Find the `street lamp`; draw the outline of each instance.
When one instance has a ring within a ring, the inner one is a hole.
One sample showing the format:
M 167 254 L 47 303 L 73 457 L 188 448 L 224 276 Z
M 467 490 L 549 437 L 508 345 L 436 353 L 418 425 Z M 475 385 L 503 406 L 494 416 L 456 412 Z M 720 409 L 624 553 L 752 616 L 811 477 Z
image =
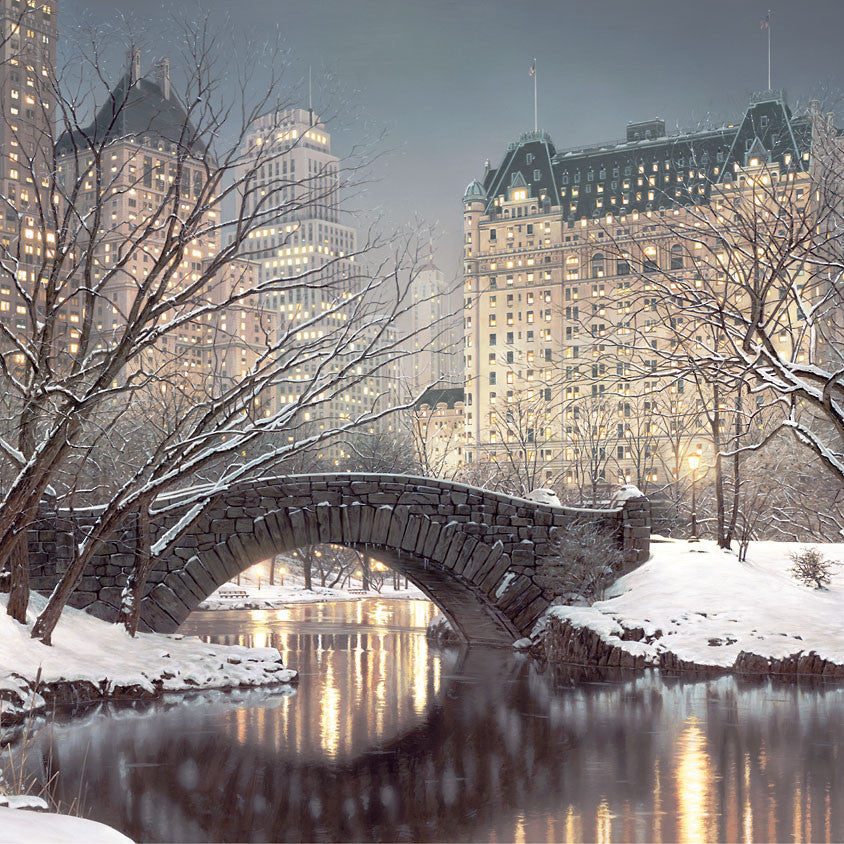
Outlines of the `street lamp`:
M 691 535 L 689 541 L 694 542 L 698 541 L 697 535 L 696 512 L 696 471 L 700 464 L 700 456 L 697 454 L 691 454 L 688 458 L 689 467 L 691 471 L 692 481 L 692 497 L 691 520 Z
M 280 571 L 281 584 L 279 585 L 283 586 L 284 584 L 284 576 L 286 572 L 286 568 L 285 567 L 281 567 L 279 571 Z

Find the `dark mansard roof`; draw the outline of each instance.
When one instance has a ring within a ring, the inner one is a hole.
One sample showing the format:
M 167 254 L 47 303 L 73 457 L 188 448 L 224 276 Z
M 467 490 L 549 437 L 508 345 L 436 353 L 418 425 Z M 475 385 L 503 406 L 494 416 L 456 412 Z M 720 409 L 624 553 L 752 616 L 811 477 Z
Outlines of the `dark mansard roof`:
M 98 145 L 120 140 L 135 140 L 146 145 L 155 146 L 160 140 L 168 145 L 183 146 L 192 154 L 198 157 L 202 156 L 206 149 L 188 118 L 184 108 L 173 92 L 166 98 L 158 82 L 143 77 L 130 86 L 130 75 L 127 71 L 116 85 L 107 101 L 98 110 L 93 123 L 81 130 L 63 134 L 58 142 L 56 151 L 59 156 L 72 152 L 75 146 L 83 152 L 93 144 Z
M 436 409 L 437 405 L 441 403 L 445 404 L 450 408 L 454 408 L 456 404 L 465 400 L 464 387 L 442 388 L 444 387 L 429 387 L 423 394 L 416 403 L 416 409 L 426 405 L 432 409 Z
M 482 182 L 470 185 L 472 198 L 485 200 L 487 213 L 494 212 L 496 199 L 513 187 L 526 185 L 531 196 L 547 207 L 561 206 L 563 220 L 664 208 L 707 201 L 711 184 L 732 180 L 736 162 L 743 167 L 752 157 L 784 164 L 785 155 L 791 155 L 791 168 L 806 169 L 803 153 L 809 150 L 811 139 L 811 118 L 807 115 L 793 116 L 781 91 L 767 91 L 754 95 L 741 120 L 734 125 L 667 136 L 661 119 L 627 125 L 627 139 L 575 150 L 557 151 L 546 132 L 525 132 L 517 142 L 510 144 L 499 168 L 488 169 Z M 647 177 L 643 186 L 636 184 L 639 176 Z M 623 187 L 625 179 L 630 179 L 629 190 Z M 655 176 L 655 185 L 648 185 L 650 176 Z

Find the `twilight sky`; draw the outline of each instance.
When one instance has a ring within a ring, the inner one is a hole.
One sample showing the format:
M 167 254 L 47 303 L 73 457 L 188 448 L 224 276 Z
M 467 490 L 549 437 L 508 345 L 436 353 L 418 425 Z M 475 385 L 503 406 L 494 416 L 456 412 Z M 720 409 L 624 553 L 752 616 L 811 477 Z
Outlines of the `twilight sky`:
M 144 0 L 59 0 L 61 29 L 84 17 L 93 20 L 129 14 L 142 28 L 168 16 L 168 10 L 194 8 L 222 24 L 230 17 L 247 36 L 260 40 L 277 27 L 290 54 L 294 80 L 301 80 L 313 66 L 315 110 L 320 110 L 320 80 L 332 79 L 332 108 L 342 95 L 347 119 L 332 127 L 335 152 L 343 153 L 363 135 L 386 129 L 388 154 L 379 161 L 365 199 L 395 227 L 421 219 L 439 228 L 434 257 L 447 274 L 459 273 L 462 234 L 461 197 L 467 183 L 482 173 L 485 158 L 497 165 L 508 143 L 533 125 L 533 90 L 528 67 L 537 58 L 540 128 L 548 131 L 559 149 L 624 137 L 626 121 L 663 117 L 670 130 L 737 120 L 751 91 L 767 88 L 766 36 L 759 23 L 772 8 L 773 88 L 785 87 L 792 108 L 825 87 L 839 95 L 844 88 L 844 53 L 840 46 L 844 23 L 844 0 L 465 0 Z M 176 52 L 165 35 L 155 41 L 162 54 Z M 144 57 L 145 69 L 156 56 L 150 51 Z

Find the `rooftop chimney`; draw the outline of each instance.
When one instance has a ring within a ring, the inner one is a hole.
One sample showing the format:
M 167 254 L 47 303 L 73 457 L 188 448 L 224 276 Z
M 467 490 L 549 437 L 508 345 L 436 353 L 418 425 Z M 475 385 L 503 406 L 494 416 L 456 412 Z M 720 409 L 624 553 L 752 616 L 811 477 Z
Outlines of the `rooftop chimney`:
M 128 64 L 131 81 L 136 82 L 141 78 L 141 53 L 139 48 L 132 46 L 128 52 Z
M 170 100 L 171 85 L 170 84 L 170 62 L 168 58 L 161 58 L 154 64 L 155 76 L 155 81 L 162 93 L 164 99 Z

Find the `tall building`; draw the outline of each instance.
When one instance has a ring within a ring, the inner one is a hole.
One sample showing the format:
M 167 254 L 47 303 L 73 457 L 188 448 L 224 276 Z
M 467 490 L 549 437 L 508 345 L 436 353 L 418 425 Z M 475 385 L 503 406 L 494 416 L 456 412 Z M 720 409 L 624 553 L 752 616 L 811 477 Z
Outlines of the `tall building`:
M 238 178 L 244 181 L 240 213 L 258 220 L 258 228 L 249 235 L 246 257 L 258 264 L 260 281 L 289 281 L 265 296 L 264 307 L 278 316 L 282 330 L 290 331 L 297 343 L 315 347 L 349 319 L 358 305 L 356 295 L 362 288 L 364 271 L 356 254 L 358 233 L 343 220 L 341 160 L 331 152 L 331 135 L 314 111 L 296 108 L 264 115 L 254 122 L 243 143 Z M 395 393 L 398 376 L 397 367 L 391 363 L 363 378 L 351 368 L 345 389 L 338 389 L 318 407 L 308 411 L 306 420 L 318 429 L 327 430 L 370 411 Z M 372 327 L 361 327 L 358 335 L 330 365 L 338 372 L 368 343 L 387 347 L 396 341 L 392 327 L 379 334 L 377 316 L 370 308 L 368 315 Z M 325 361 L 317 354 L 311 363 L 302 363 L 277 390 L 276 401 L 281 405 L 295 403 L 304 387 L 325 371 Z M 346 455 L 341 443 L 327 446 L 324 454 L 339 464 Z
M 203 233 L 182 250 L 180 263 L 167 282 L 183 290 L 200 281 L 220 251 L 219 205 L 213 196 L 206 196 L 206 149 L 171 86 L 169 62 L 165 58 L 156 63 L 151 79 L 143 75 L 139 50 L 131 50 L 125 72 L 88 127 L 62 135 L 56 147 L 57 181 L 69 198 L 75 185 L 83 188 L 75 198 L 75 212 L 83 219 L 96 207 L 103 222 L 93 230 L 93 247 L 97 258 L 92 281 L 100 286 L 93 307 L 93 324 L 100 346 L 119 340 L 142 283 L 162 257 L 168 229 L 156 222 L 176 209 L 188 219 L 197 207 L 206 204 L 195 229 Z M 273 330 L 255 298 L 184 323 L 178 332 L 166 332 L 147 353 L 163 376 L 178 378 L 178 384 L 216 391 L 223 385 L 239 379 L 263 350 L 267 334 Z M 248 261 L 230 261 L 197 289 L 191 308 L 203 302 L 227 303 L 234 287 L 252 287 L 258 268 Z M 70 313 L 70 353 L 76 352 L 73 341 L 79 332 L 75 326 L 83 317 L 81 302 L 76 313 Z M 174 181 L 181 186 L 177 195 L 173 193 Z M 171 240 L 168 255 L 175 256 Z
M 666 341 L 647 304 L 647 272 L 693 272 L 685 249 L 670 236 L 679 218 L 711 200 L 713 191 L 727 185 L 743 191 L 761 165 L 793 178 L 808 178 L 813 123 L 809 115 L 793 116 L 780 91 L 766 91 L 754 96 L 736 124 L 669 136 L 661 119 L 628 124 L 625 138 L 578 149 L 557 149 L 547 132 L 527 132 L 508 147 L 500 164 L 469 185 L 464 194 L 464 327 L 466 388 L 467 462 L 501 461 L 512 458 L 537 464 L 537 483 L 582 486 L 586 475 L 595 483 L 637 481 L 663 482 L 666 462 L 655 460 L 652 430 L 657 388 L 666 407 L 658 412 L 681 417 L 690 407 L 681 380 L 664 390 L 657 382 L 657 362 L 640 349 L 624 348 L 633 328 L 642 335 L 652 332 L 651 349 Z M 647 433 L 648 447 L 638 448 L 642 442 L 637 426 Z
M 16 266 L 13 280 L 6 269 L 0 277 L 0 319 L 16 331 L 27 327 L 27 308 L 15 282 L 31 293 L 37 278 L 37 268 L 53 234 L 37 225 L 39 192 L 49 193 L 53 159 L 54 96 L 52 90 L 56 66 L 57 12 L 55 0 L 37 3 L 26 0 L 8 0 L 0 5 L 0 20 L 4 40 L 0 48 L 0 101 L 3 113 L 0 123 L 0 182 L 5 200 L 0 215 L 0 243 L 4 267 Z
M 462 297 L 459 284 L 447 282 L 444 275 L 431 256 L 429 260 L 417 269 L 411 285 L 412 306 L 408 312 L 403 328 L 407 332 L 409 348 L 413 353 L 403 360 L 402 375 L 407 390 L 417 393 L 432 385 L 445 386 L 462 384 L 463 374 L 461 313 Z

